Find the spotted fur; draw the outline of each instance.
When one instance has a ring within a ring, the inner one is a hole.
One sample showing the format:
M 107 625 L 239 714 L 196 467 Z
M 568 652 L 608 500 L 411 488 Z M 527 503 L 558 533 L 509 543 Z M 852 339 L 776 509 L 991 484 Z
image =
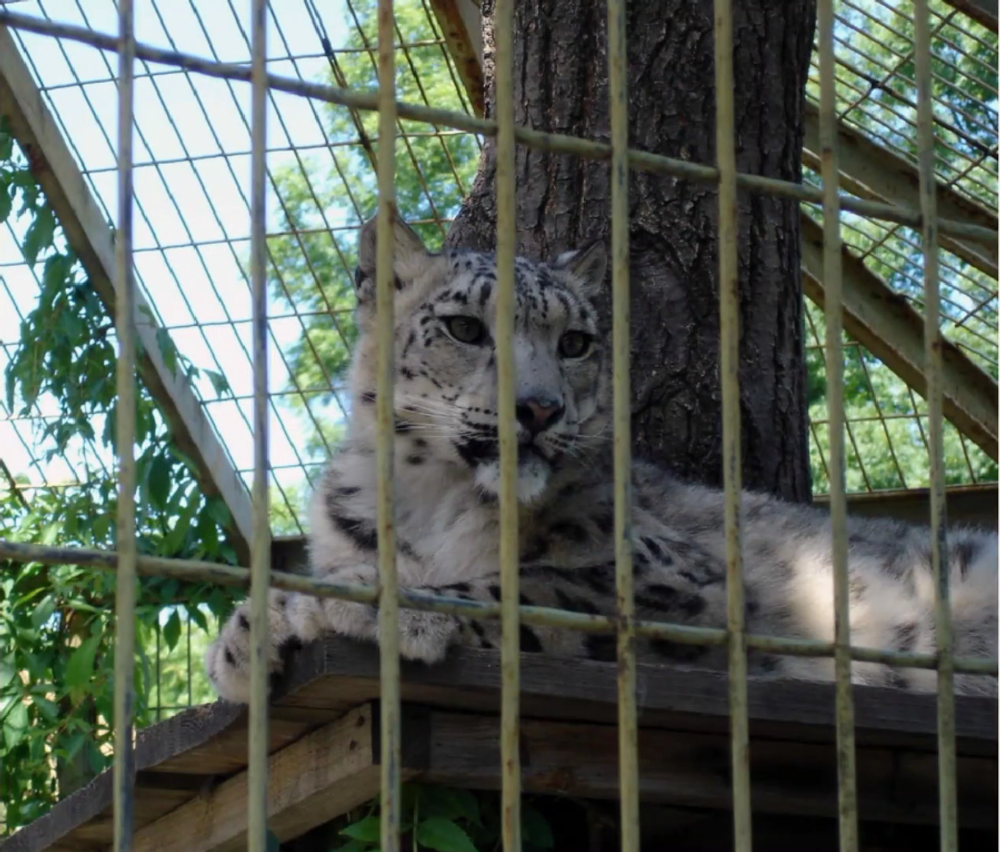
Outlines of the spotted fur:
M 395 495 L 400 585 L 475 600 L 498 600 L 498 515 L 497 382 L 494 344 L 497 286 L 496 261 L 488 254 L 449 251 L 430 255 L 409 227 L 395 227 Z M 614 605 L 614 575 L 609 356 L 598 340 L 594 299 L 605 277 L 605 250 L 598 244 L 545 263 L 517 259 L 514 349 L 519 427 L 518 491 L 522 603 L 610 615 Z M 678 480 L 652 465 L 635 463 L 633 534 L 636 608 L 641 618 L 717 626 L 726 622 L 722 493 Z M 377 583 L 375 428 L 376 343 L 374 332 L 375 230 L 371 222 L 361 232 L 357 281 L 359 339 L 351 370 L 352 409 L 346 436 L 314 495 L 311 508 L 310 562 L 313 575 L 335 581 Z M 831 641 L 834 626 L 830 523 L 826 512 L 747 492 L 742 501 L 746 621 L 751 632 Z M 848 538 L 852 641 L 858 645 L 929 653 L 935 650 L 934 599 L 928 530 L 892 521 L 851 518 Z M 997 536 L 991 533 L 953 528 L 948 539 L 957 654 L 997 656 Z M 311 641 L 328 632 L 377 642 L 377 611 L 374 606 L 273 591 L 270 600 L 270 670 L 280 670 L 282 645 Z M 435 664 L 454 643 L 494 649 L 500 644 L 497 623 L 405 610 L 399 616 L 402 656 Z M 220 696 L 245 702 L 248 690 L 248 623 L 246 606 L 238 608 L 206 655 L 208 673 Z M 521 630 L 521 651 L 614 661 L 615 638 L 525 625 Z M 719 649 L 650 639 L 638 646 L 641 660 L 714 667 L 726 664 Z M 750 653 L 752 674 L 817 679 L 832 677 L 832 661 Z M 932 691 L 934 672 L 855 663 L 854 681 Z M 956 684 L 962 692 L 996 695 L 995 678 L 959 675 Z

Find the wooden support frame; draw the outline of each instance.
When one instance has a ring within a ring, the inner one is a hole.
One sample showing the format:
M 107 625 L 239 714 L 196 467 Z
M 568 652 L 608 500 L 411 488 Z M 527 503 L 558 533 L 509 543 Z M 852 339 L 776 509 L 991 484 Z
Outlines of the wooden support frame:
M 82 262 L 98 294 L 113 320 L 116 313 L 114 242 L 112 232 L 99 209 L 89 187 L 41 93 L 36 86 L 8 28 L 0 24 L 0 112 L 10 117 L 12 132 L 32 166 L 32 170 L 66 234 L 67 240 Z M 194 463 L 196 480 L 207 495 L 221 497 L 233 517 L 228 535 L 242 565 L 248 564 L 251 523 L 250 497 L 185 376 L 169 369 L 162 356 L 157 336 L 158 331 L 147 301 L 137 291 L 135 310 L 137 337 L 141 347 L 137 370 L 159 406 L 179 447 Z
M 270 709 L 268 826 L 283 843 L 376 796 L 381 762 L 379 721 L 379 653 L 376 647 L 331 636 L 292 655 L 285 674 L 275 686 Z M 136 749 L 137 780 L 135 849 L 212 852 L 245 848 L 247 763 L 246 708 L 220 702 L 191 709 L 139 733 Z M 523 717 L 519 742 L 525 791 L 607 800 L 617 798 L 616 666 L 610 664 L 521 655 Z M 498 653 L 459 648 L 438 666 L 403 663 L 401 778 L 473 789 L 499 788 L 500 673 Z M 644 665 L 637 668 L 641 800 L 723 813 L 731 807 L 727 673 Z M 748 693 L 754 813 L 787 817 L 833 817 L 837 808 L 832 684 L 751 680 Z M 935 696 L 858 685 L 856 695 L 861 820 L 899 825 L 934 825 L 936 820 Z M 962 797 L 961 824 L 968 828 L 995 828 L 997 794 L 997 720 L 995 699 L 960 696 L 957 700 L 958 782 Z M 0 843 L 0 852 L 61 851 L 104 848 L 111 835 L 111 772 L 106 772 L 28 827 Z
M 895 293 L 845 248 L 843 252 L 843 291 L 844 329 L 918 393 L 925 394 L 926 382 L 924 369 L 923 318 L 903 297 Z M 994 460 L 998 460 L 997 414 L 998 406 L 998 384 L 976 365 L 954 344 L 945 339 L 943 356 L 944 414 L 958 429 L 986 452 Z M 822 228 L 803 213 L 802 222 L 802 246 L 803 288 L 806 294 L 821 307 L 824 303 L 825 293 L 822 282 Z
M 998 32 L 998 0 L 943 0 L 946 4 L 958 10 L 994 33 Z
M 444 38 L 448 49 L 476 116 L 481 117 L 485 116 L 485 78 L 483 68 L 483 48 L 480 4 L 471 0 L 428 0 Z
M 919 206 L 919 180 L 916 166 L 874 143 L 862 133 L 839 122 L 837 148 L 841 182 L 846 190 L 859 197 L 905 206 Z M 964 197 L 949 187 L 939 185 L 937 195 L 938 210 L 942 217 L 951 218 L 994 229 L 999 227 L 996 213 Z M 997 257 L 988 255 L 986 246 L 973 244 L 942 234 L 939 241 L 942 247 L 996 280 L 998 276 Z M 803 163 L 819 172 L 820 152 L 818 107 L 807 101 L 805 107 Z

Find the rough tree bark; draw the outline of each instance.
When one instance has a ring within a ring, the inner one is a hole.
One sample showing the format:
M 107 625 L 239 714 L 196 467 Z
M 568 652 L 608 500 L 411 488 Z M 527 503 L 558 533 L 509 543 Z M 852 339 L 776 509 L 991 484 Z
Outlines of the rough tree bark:
M 630 177 L 633 427 L 636 451 L 691 479 L 721 485 L 721 401 L 718 368 L 719 330 L 717 291 L 717 195 L 714 187 L 635 172 Z M 741 388 L 744 485 L 803 502 L 810 497 L 798 211 L 796 203 L 746 194 L 740 196 Z M 629 75 L 629 138 L 631 147 L 714 165 L 714 94 L 712 0 L 630 0 L 627 12 Z M 801 178 L 803 96 L 814 27 L 814 0 L 737 0 L 734 23 L 738 170 L 796 181 Z M 515 121 L 529 127 L 609 141 L 605 0 L 519 0 L 515 5 Z M 518 245 L 522 254 L 541 258 L 610 233 L 609 164 L 518 147 L 517 155 Z M 487 145 L 473 191 L 448 236 L 451 245 L 490 249 L 495 245 L 494 149 Z M 492 0 L 483 0 L 487 81 L 492 81 Z M 489 84 L 486 109 L 492 113 L 493 93 Z

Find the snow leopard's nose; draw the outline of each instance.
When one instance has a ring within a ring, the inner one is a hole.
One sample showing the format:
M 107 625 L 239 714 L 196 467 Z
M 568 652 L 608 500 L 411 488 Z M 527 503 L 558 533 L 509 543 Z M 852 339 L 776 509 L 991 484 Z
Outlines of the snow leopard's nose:
M 536 396 L 522 398 L 517 400 L 515 412 L 518 422 L 528 430 L 533 436 L 551 427 L 562 417 L 564 410 L 562 403 L 549 397 Z

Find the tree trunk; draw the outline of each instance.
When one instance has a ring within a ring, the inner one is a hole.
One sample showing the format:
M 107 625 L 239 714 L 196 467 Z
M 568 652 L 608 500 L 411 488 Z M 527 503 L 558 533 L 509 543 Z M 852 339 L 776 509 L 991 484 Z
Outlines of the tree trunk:
M 721 485 L 721 398 L 718 365 L 717 194 L 714 187 L 634 171 L 630 178 L 633 432 L 636 452 L 689 479 Z M 798 207 L 794 202 L 741 193 L 739 249 L 741 300 L 741 388 L 744 486 L 802 502 L 810 498 Z M 630 0 L 627 10 L 630 145 L 635 148 L 706 164 L 715 164 L 714 125 L 713 12 L 711 0 Z M 804 91 L 814 26 L 814 0 L 737 0 L 734 21 L 738 169 L 743 172 L 799 181 Z M 515 121 L 533 128 L 609 141 L 605 0 L 520 0 L 515 5 Z M 516 164 L 518 252 L 543 258 L 592 239 L 609 237 L 610 201 L 609 164 L 518 147 Z M 449 235 L 449 244 L 485 250 L 495 246 L 495 153 L 491 142 L 485 149 L 475 185 Z M 483 0 L 488 112 L 492 113 L 492 0 Z

